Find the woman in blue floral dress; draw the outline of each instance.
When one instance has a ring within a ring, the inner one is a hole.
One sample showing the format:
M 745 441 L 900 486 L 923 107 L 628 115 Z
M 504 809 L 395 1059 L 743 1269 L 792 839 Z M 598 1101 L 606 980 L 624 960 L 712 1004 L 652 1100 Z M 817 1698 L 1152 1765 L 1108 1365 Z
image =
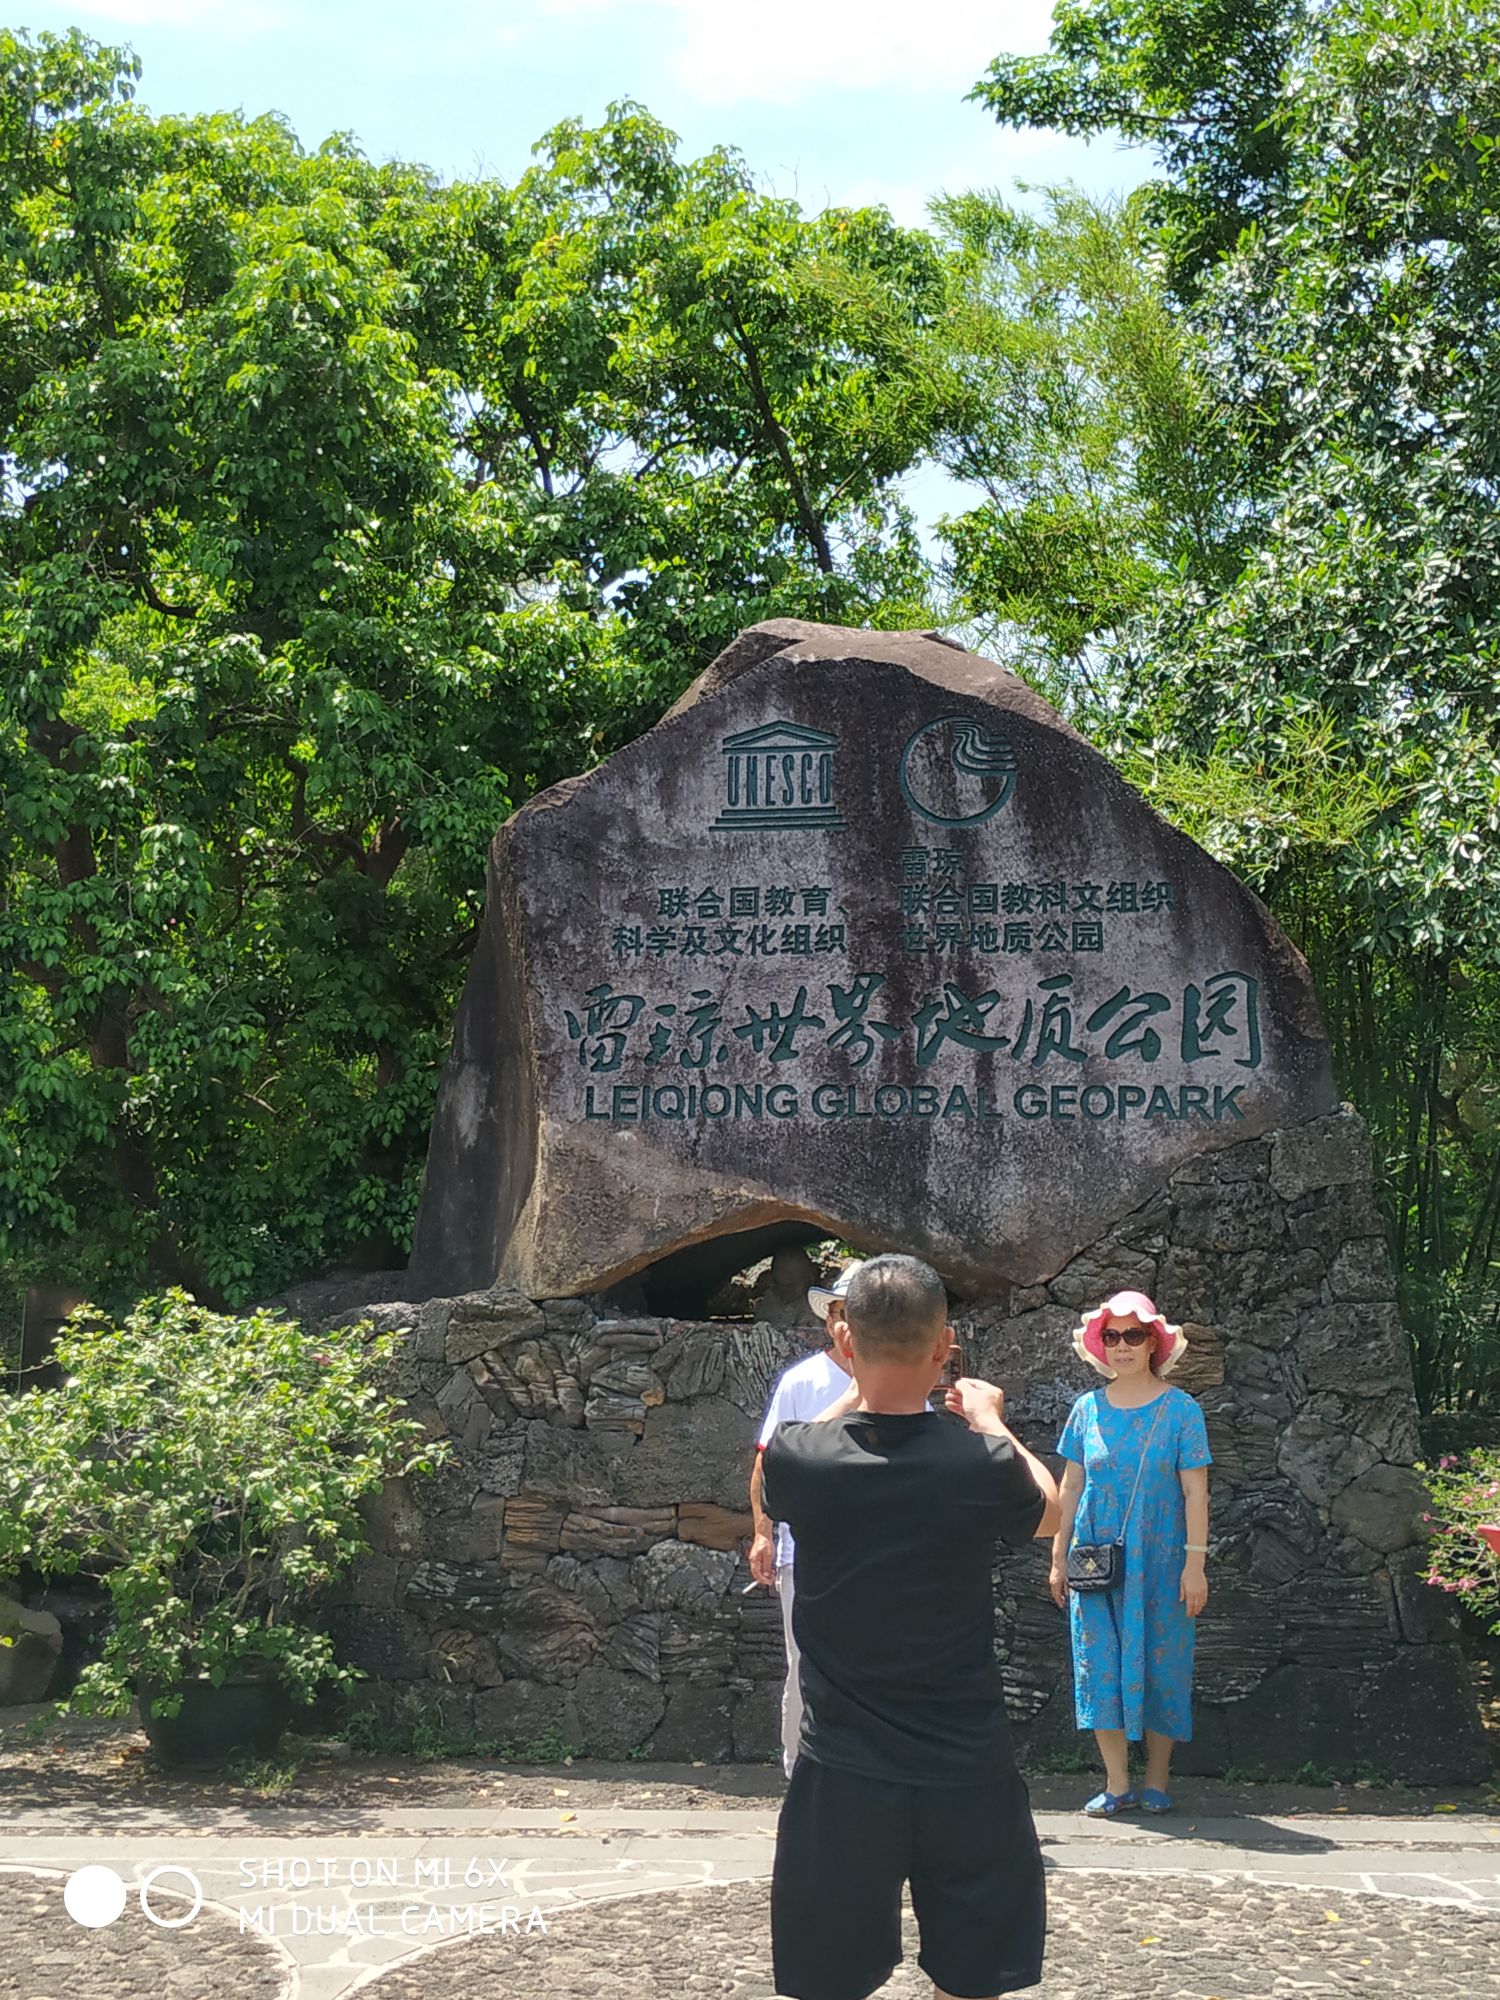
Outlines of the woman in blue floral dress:
M 1187 1346 L 1180 1329 L 1168 1325 L 1151 1300 L 1139 1292 L 1121 1292 L 1087 1315 L 1073 1336 L 1076 1349 L 1108 1381 L 1077 1400 L 1057 1445 L 1066 1465 L 1060 1491 L 1062 1516 L 1053 1547 L 1050 1586 L 1057 1605 L 1070 1609 L 1077 1727 L 1094 1730 L 1105 1769 L 1105 1788 L 1084 1806 L 1089 1815 L 1106 1816 L 1138 1806 L 1157 1812 L 1170 1811 L 1169 1772 L 1173 1744 L 1191 1737 L 1191 1684 L 1196 1617 L 1207 1601 L 1208 1483 L 1209 1450 L 1202 1410 L 1190 1395 L 1163 1382 Z M 1065 1568 L 1069 1547 L 1114 1543 L 1124 1535 L 1123 1581 L 1109 1591 L 1070 1592 Z M 1146 1780 L 1139 1796 L 1129 1787 L 1128 1743 L 1145 1738 Z

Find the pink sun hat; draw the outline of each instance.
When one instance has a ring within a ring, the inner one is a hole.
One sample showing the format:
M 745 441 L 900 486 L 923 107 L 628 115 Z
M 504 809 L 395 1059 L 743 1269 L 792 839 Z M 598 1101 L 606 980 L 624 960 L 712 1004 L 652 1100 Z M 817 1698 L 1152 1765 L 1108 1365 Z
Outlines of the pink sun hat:
M 1127 1290 L 1116 1293 L 1086 1314 L 1072 1334 L 1073 1348 L 1091 1367 L 1112 1380 L 1117 1371 L 1110 1365 L 1102 1337 L 1104 1327 L 1111 1317 L 1132 1317 L 1155 1328 L 1154 1357 L 1156 1372 L 1164 1376 L 1177 1366 L 1188 1344 L 1181 1327 L 1170 1324 L 1147 1295 L 1139 1291 Z

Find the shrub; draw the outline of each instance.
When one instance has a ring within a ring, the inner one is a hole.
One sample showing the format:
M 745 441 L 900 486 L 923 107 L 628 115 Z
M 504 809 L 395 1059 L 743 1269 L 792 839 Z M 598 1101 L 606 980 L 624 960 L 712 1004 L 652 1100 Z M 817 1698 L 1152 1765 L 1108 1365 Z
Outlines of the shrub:
M 364 1324 L 314 1336 L 268 1311 L 234 1318 L 205 1310 L 180 1290 L 142 1301 L 120 1325 L 84 1306 L 70 1318 L 56 1349 L 63 1385 L 0 1401 L 0 1577 L 25 1563 L 48 1572 L 84 1571 L 101 1579 L 115 1613 L 102 1660 L 87 1668 L 73 1699 L 94 1712 L 121 1713 L 142 1680 L 161 1686 L 273 1675 L 302 1703 L 324 1682 L 353 1679 L 313 1617 L 317 1597 L 369 1547 L 357 1502 L 389 1478 L 432 1470 L 441 1452 L 376 1384 L 395 1342 Z M 166 1696 L 156 1710 L 170 1715 L 180 1703 Z
M 1500 1634 L 1500 1556 L 1479 1531 L 1483 1527 L 1500 1524 L 1500 1450 L 1476 1450 L 1462 1457 L 1444 1456 L 1435 1467 L 1422 1467 L 1432 1496 L 1432 1511 L 1428 1518 L 1435 1531 L 1429 1547 L 1428 1583 L 1456 1597 L 1491 1633 Z

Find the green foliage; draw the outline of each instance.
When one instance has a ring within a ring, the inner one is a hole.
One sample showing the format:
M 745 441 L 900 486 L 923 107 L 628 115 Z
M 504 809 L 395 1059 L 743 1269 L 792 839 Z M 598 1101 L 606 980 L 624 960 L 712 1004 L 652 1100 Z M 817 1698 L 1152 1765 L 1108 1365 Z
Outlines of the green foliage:
M 1103 487 L 1049 416 L 1030 427 L 1042 447 L 1006 504 L 954 538 L 958 573 L 989 540 L 1024 562 L 1027 537 L 1008 537 L 1008 517 L 1105 523 L 1068 541 L 1057 573 L 1065 596 L 1088 607 L 1070 634 L 1050 600 L 1030 620 L 1053 658 L 1050 686 L 1166 812 L 1256 885 L 1311 962 L 1345 1088 L 1374 1127 L 1423 1407 L 1471 1403 L 1500 1393 L 1500 896 L 1500 539 L 1493 499 L 1500 468 L 1500 244 L 1500 70 L 1490 10 L 1462 0 L 1340 0 L 1310 8 L 1280 0 L 1080 0 L 1061 9 L 1050 55 L 997 64 L 980 92 L 1003 119 L 1123 132 L 1154 147 L 1163 170 L 1121 251 L 1172 340 L 1160 345 L 1193 393 L 1180 446 L 1190 466 L 1201 433 L 1219 495 L 1211 532 L 1196 535 L 1190 487 L 1163 479 L 1152 405 L 1130 397 L 1131 368 L 1102 343 L 1089 290 L 1075 279 L 1058 327 L 1064 373 L 1115 419 L 1116 465 Z M 990 604 L 1008 615 L 1016 600 L 990 583 Z
M 550 1728 L 529 1739 L 512 1740 L 493 1753 L 501 1761 L 547 1765 L 564 1764 L 582 1754 L 580 1746 L 570 1743 L 557 1728 Z
M 1446 1455 L 1435 1467 L 1422 1467 L 1431 1494 L 1433 1535 L 1428 1545 L 1429 1565 L 1426 1581 L 1451 1597 L 1479 1620 L 1489 1634 L 1500 1636 L 1500 1556 L 1477 1531 L 1482 1526 L 1500 1527 L 1500 1451 L 1477 1450 L 1460 1458 Z
M 1237 740 L 1231 739 L 1195 759 L 1176 754 L 1161 742 L 1126 745 L 1121 759 L 1123 772 L 1173 822 L 1231 867 L 1264 879 L 1269 855 L 1310 857 L 1323 866 L 1355 843 L 1376 820 L 1399 804 L 1404 794 L 1396 775 L 1375 773 L 1350 756 L 1336 720 L 1324 711 L 1290 716 L 1277 759 L 1248 765 Z
M 1023 1753 L 1022 1764 L 1027 1773 L 1039 1775 L 1072 1775 L 1099 1768 L 1099 1757 L 1091 1741 L 1081 1737 L 1075 1743 L 1051 1745 L 1046 1751 L 1027 1750 Z
M 230 1763 L 227 1774 L 231 1783 L 253 1792 L 262 1800 L 273 1800 L 294 1789 L 300 1772 L 300 1764 L 295 1755 L 280 1754 L 267 1758 L 245 1758 Z
M 436 1082 L 481 903 L 486 849 L 496 827 L 537 788 L 588 766 L 656 717 L 740 624 L 779 614 L 928 623 L 924 569 L 894 485 L 939 424 L 942 385 L 919 361 L 945 282 L 935 246 L 874 210 L 804 216 L 760 194 L 735 155 L 681 162 L 671 135 L 634 105 L 551 133 L 518 183 L 440 183 L 419 168 L 368 162 L 343 141 L 308 155 L 278 119 L 150 117 L 133 102 L 134 62 L 81 39 L 0 34 L 0 858 L 0 1256 L 22 1273 L 59 1268 L 109 1299 L 165 1278 L 214 1301 L 241 1301 L 351 1256 L 394 1262 L 405 1253 Z
M 267 1671 L 305 1702 L 322 1682 L 351 1679 L 312 1617 L 318 1598 L 369 1546 L 357 1502 L 389 1478 L 433 1470 L 439 1451 L 376 1383 L 393 1350 L 393 1336 L 374 1337 L 365 1325 L 314 1336 L 265 1312 L 241 1319 L 213 1314 L 175 1292 L 144 1302 L 118 1326 L 86 1306 L 71 1317 L 56 1349 L 63 1385 L 0 1400 L 0 1574 L 22 1566 L 99 1577 L 114 1612 L 102 1659 L 85 1670 L 75 1699 L 82 1708 L 118 1714 L 143 1676 L 160 1685 Z
M 1215 399 L 1197 338 L 1173 310 L 1165 292 L 1142 203 L 1110 204 L 1058 189 L 1041 220 L 980 194 L 940 201 L 933 209 L 950 242 L 954 299 L 937 344 L 956 381 L 959 428 L 943 436 L 939 454 L 954 475 L 986 493 L 985 504 L 944 525 L 959 608 L 1064 704 L 1095 692 L 1089 667 L 1095 646 L 1127 632 L 1181 573 L 1231 576 L 1237 566 L 1239 523 L 1232 505 L 1239 474 L 1239 442 Z
M 481 1758 L 508 1764 L 533 1765 L 561 1765 L 582 1754 L 578 1746 L 570 1744 L 557 1729 L 548 1729 L 529 1739 L 494 1738 L 455 1728 L 449 1723 L 440 1696 L 414 1687 L 399 1694 L 387 1715 L 358 1697 L 351 1701 L 342 1725 L 342 1734 L 357 1754 L 370 1757 L 402 1756 L 429 1762 L 460 1758 Z
M 1494 1136 L 1500 937 L 1496 919 L 1500 832 L 1500 549 L 1491 494 L 1500 463 L 1496 314 L 1500 261 L 1490 223 L 1500 191 L 1500 66 L 1472 8 L 1449 1 L 1364 0 L 1327 11 L 1317 47 L 1279 119 L 1289 150 L 1283 189 L 1255 229 L 1203 286 L 1197 317 L 1223 359 L 1222 382 L 1259 454 L 1256 544 L 1228 590 L 1182 592 L 1142 644 L 1133 682 L 1155 733 L 1191 757 L 1214 747 L 1248 776 L 1265 768 L 1306 770 L 1297 732 L 1332 724 L 1343 780 L 1380 805 L 1331 848 L 1242 829 L 1240 864 L 1260 884 L 1314 964 L 1348 1087 L 1374 1124 L 1387 1164 L 1390 1211 L 1424 1403 L 1473 1401 L 1500 1388 L 1500 1268 L 1496 1262 L 1500 1159 Z
M 1174 274 L 1186 286 L 1227 251 L 1276 196 L 1288 173 L 1290 147 L 1281 119 L 1293 62 L 1320 7 L 1315 0 L 1059 0 L 1048 54 L 1029 57 L 1001 56 L 971 94 L 1004 124 L 1055 129 L 1087 137 L 1118 134 L 1154 149 L 1167 173 L 1150 191 L 1151 206 Z
M 1307 1761 L 1292 1774 L 1290 1782 L 1301 1785 L 1320 1788 L 1335 1786 L 1343 1782 L 1339 1774 L 1331 1767 Z
M 163 1279 L 232 1302 L 343 1261 L 404 1255 L 437 1075 L 481 904 L 486 843 L 509 811 L 650 724 L 740 624 L 783 614 L 895 625 L 932 623 L 932 586 L 896 482 L 934 455 L 980 497 L 947 527 L 951 607 L 1117 757 L 1151 799 L 1261 890 L 1312 964 L 1344 1085 L 1375 1130 L 1424 1406 L 1500 1395 L 1500 320 L 1500 57 L 1486 6 L 1449 0 L 1063 0 L 1046 56 L 1000 59 L 975 93 L 1001 121 L 1128 137 L 1156 151 L 1156 184 L 1121 206 L 1059 190 L 1039 217 L 980 192 L 937 203 L 935 234 L 899 229 L 878 209 L 807 215 L 762 193 L 733 152 L 690 161 L 638 105 L 550 132 L 518 180 L 451 183 L 336 142 L 309 156 L 278 119 L 151 117 L 136 104 L 134 61 L 82 39 L 0 35 L 0 1254 L 15 1275 L 76 1275 L 106 1302 Z

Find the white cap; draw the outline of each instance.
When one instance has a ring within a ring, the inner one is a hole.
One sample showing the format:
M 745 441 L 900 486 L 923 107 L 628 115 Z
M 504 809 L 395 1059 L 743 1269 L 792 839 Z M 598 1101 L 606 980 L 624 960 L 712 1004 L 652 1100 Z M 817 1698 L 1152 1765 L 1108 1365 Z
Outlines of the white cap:
M 810 1306 L 819 1319 L 826 1320 L 829 1309 L 834 1300 L 844 1298 L 847 1294 L 851 1281 L 864 1266 L 864 1260 L 855 1260 L 845 1267 L 832 1287 L 812 1287 L 808 1289 L 807 1295 Z

